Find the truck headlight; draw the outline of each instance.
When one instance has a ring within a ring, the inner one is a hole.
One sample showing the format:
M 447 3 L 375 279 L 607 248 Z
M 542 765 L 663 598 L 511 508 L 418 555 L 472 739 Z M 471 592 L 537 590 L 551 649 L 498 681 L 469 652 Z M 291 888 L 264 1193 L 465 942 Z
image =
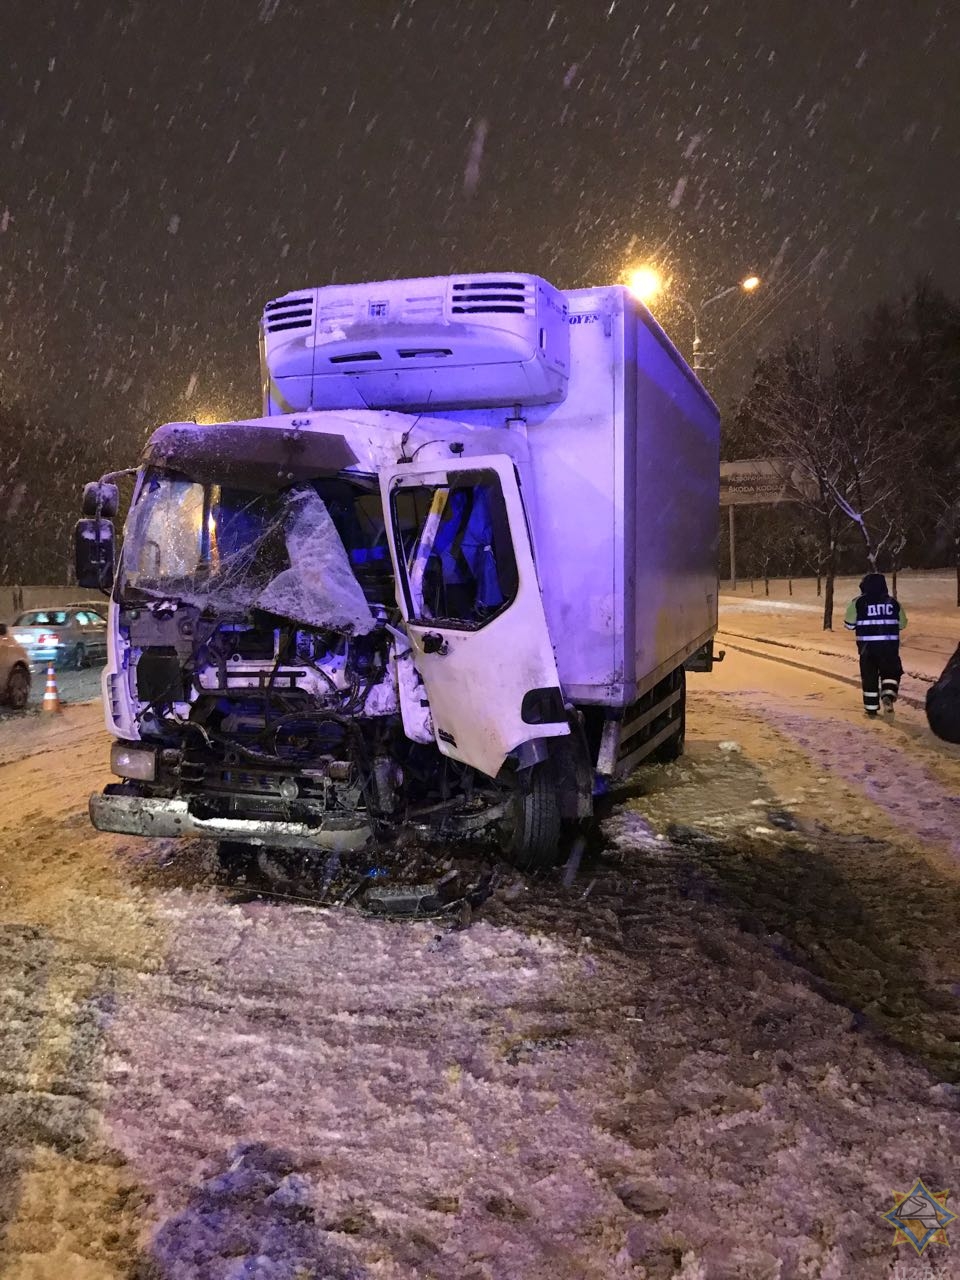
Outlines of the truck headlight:
M 120 742 L 116 742 L 111 746 L 110 761 L 111 771 L 121 777 L 143 781 L 153 781 L 156 776 L 156 749 Z

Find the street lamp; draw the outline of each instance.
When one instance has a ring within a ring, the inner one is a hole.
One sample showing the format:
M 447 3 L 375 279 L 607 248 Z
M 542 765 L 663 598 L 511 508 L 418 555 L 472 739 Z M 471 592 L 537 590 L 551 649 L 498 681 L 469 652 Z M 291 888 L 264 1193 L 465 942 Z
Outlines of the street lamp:
M 654 265 L 642 264 L 626 271 L 623 277 L 631 294 L 639 301 L 649 307 L 660 294 L 665 292 L 687 310 L 693 320 L 692 368 L 698 372 L 704 369 L 700 327 L 700 317 L 705 308 L 734 292 L 753 293 L 762 283 L 759 276 L 751 274 L 736 282 L 725 287 L 695 307 L 686 297 L 671 288 L 671 278 L 666 278 Z
M 637 300 L 647 305 L 662 292 L 665 283 L 662 275 L 656 268 L 645 265 L 630 270 L 626 275 L 628 289 Z
M 709 306 L 732 293 L 739 291 L 752 294 L 760 285 L 761 281 L 757 275 L 750 275 L 736 283 L 727 286 L 695 307 L 682 295 L 678 293 L 672 296 L 688 311 L 692 318 L 694 333 L 692 348 L 692 369 L 697 372 L 704 370 L 700 331 L 700 314 Z

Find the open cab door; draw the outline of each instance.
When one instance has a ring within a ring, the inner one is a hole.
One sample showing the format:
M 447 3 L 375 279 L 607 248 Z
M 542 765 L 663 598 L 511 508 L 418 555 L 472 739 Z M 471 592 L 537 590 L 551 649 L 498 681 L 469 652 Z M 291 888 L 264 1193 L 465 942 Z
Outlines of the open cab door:
M 470 458 L 399 465 L 382 475 L 381 483 L 388 534 L 398 586 L 398 600 L 429 701 L 437 745 L 442 753 L 495 778 L 509 754 L 530 740 L 569 734 L 553 649 L 548 632 L 514 460 L 499 454 Z

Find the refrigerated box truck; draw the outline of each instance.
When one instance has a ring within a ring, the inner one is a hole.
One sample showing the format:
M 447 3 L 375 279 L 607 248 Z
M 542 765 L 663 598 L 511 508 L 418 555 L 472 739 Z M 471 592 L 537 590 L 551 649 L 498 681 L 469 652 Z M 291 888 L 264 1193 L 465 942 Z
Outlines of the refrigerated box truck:
M 707 393 L 649 312 L 620 286 L 560 291 L 535 275 L 496 273 L 331 286 L 297 291 L 267 304 L 260 327 L 263 417 L 214 424 L 168 423 L 150 437 L 138 469 L 121 552 L 114 566 L 112 523 L 118 492 L 110 477 L 87 487 L 77 535 L 78 579 L 110 590 L 110 647 L 103 694 L 117 782 L 90 798 L 91 820 L 103 831 L 214 837 L 223 849 L 282 848 L 305 856 L 368 849 L 406 829 L 444 839 L 492 838 L 522 867 L 555 861 L 563 833 L 590 817 L 599 779 L 621 779 L 643 761 L 679 756 L 685 731 L 685 670 L 710 667 L 717 614 L 719 416 Z

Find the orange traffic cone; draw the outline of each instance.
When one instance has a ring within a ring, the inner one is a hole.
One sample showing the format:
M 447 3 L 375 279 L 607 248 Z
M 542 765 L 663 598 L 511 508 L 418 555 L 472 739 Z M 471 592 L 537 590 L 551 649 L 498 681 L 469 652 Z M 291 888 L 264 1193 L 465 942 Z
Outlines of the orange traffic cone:
M 46 684 L 41 708 L 43 712 L 53 712 L 58 713 L 62 710 L 57 687 L 54 666 L 48 665 Z

